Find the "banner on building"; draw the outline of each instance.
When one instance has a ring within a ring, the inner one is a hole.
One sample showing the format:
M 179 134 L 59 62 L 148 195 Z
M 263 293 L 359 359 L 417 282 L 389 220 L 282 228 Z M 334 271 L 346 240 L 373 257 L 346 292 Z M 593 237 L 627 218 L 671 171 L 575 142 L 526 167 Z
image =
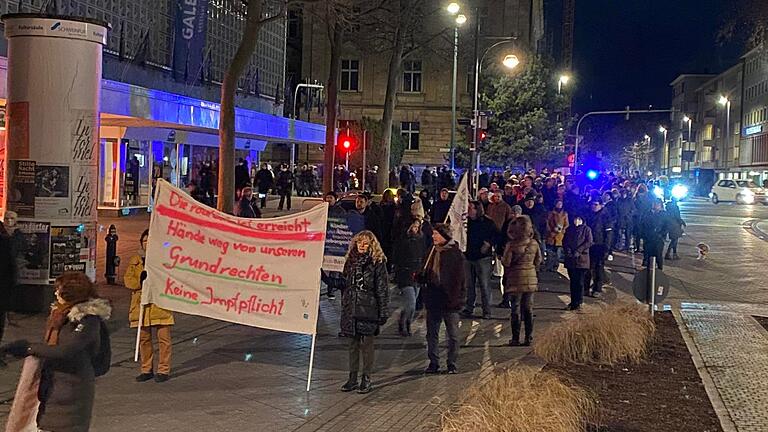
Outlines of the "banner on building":
M 231 216 L 197 202 L 183 191 L 160 178 L 157 185 L 154 210 L 151 218 L 146 260 L 147 278 L 143 286 L 142 304 L 152 303 L 169 310 L 267 329 L 315 335 L 318 312 L 321 267 L 323 260 L 327 218 L 327 205 L 323 204 L 301 213 L 270 219 L 247 219 Z
M 204 61 L 204 55 L 207 27 L 207 20 L 208 0 L 175 0 L 176 8 L 175 35 L 173 60 L 174 66 L 174 73 L 178 80 L 182 80 L 189 84 L 193 84 L 198 81 Z

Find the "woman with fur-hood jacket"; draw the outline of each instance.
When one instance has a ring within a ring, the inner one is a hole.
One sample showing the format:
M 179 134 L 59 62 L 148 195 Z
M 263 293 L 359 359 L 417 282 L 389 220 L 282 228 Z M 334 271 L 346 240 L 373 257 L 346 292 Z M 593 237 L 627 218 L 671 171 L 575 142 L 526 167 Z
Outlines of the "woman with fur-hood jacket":
M 54 431 L 85 432 L 89 430 L 95 391 L 95 377 L 107 372 L 111 358 L 109 335 L 104 322 L 110 318 L 112 309 L 107 300 L 99 298 L 94 285 L 84 273 L 68 272 L 58 278 L 55 283 L 56 302 L 52 307 L 47 322 L 43 343 L 29 343 L 23 340 L 12 343 L 1 350 L 19 357 L 30 355 L 38 358 L 41 363 L 39 375 L 29 370 L 26 364 L 8 420 L 7 430 L 22 430 L 35 420 L 29 417 L 35 412 L 34 405 L 39 402 L 36 421 L 39 430 Z
M 535 240 L 533 227 L 530 219 L 526 217 L 518 217 L 510 222 L 507 232 L 508 240 L 502 258 L 504 269 L 503 283 L 505 294 L 509 295 L 511 302 L 511 316 L 512 338 L 509 343 L 513 346 L 520 345 L 521 315 L 525 325 L 525 336 L 524 345 L 530 345 L 532 341 L 533 323 L 533 295 L 538 289 L 537 269 L 543 260 L 539 243 Z

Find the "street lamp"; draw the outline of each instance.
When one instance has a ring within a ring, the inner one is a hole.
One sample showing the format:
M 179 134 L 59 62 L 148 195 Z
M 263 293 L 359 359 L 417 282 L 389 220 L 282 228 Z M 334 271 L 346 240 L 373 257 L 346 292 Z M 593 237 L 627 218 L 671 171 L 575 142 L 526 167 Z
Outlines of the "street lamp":
M 562 86 L 567 84 L 570 80 L 570 76 L 566 75 L 562 75 L 559 77 L 558 84 L 558 95 L 561 94 Z
M 503 65 L 509 69 L 513 69 L 518 66 L 520 62 L 517 56 L 511 54 L 506 56 L 505 57 L 502 62 Z
M 659 128 L 659 132 L 663 134 L 663 142 L 664 150 L 666 151 L 667 155 L 667 159 L 666 170 L 668 176 L 671 171 L 670 162 L 670 158 L 671 152 L 669 147 L 667 143 L 667 133 L 668 131 L 664 126 L 660 125 Z
M 467 19 L 465 15 L 460 14 L 455 17 L 454 34 L 454 47 L 452 85 L 451 123 L 450 144 L 450 162 L 451 170 L 455 170 L 455 159 L 457 108 L 457 85 L 458 63 L 458 50 L 459 26 L 465 23 Z M 460 11 L 460 7 L 458 3 L 450 3 L 447 8 L 448 12 L 452 15 L 456 15 Z
M 730 143 L 731 138 L 730 135 L 730 118 L 731 102 L 727 96 L 721 95 L 718 101 L 720 105 L 726 107 L 726 128 L 725 144 L 724 142 L 725 149 L 724 168 L 727 169 L 728 167 L 728 150 Z

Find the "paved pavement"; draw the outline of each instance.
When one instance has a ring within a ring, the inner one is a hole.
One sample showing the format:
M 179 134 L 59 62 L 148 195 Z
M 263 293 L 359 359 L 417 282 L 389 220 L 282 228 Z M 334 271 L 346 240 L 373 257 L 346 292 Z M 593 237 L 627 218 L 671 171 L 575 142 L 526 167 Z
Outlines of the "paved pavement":
M 768 289 L 764 282 L 768 276 L 768 209 L 762 206 L 716 205 L 705 202 L 682 203 L 681 209 L 688 226 L 679 246 L 681 260 L 665 263 L 664 273 L 670 277 L 671 291 L 665 302 L 674 306 L 683 332 L 714 406 L 726 431 L 751 432 L 768 431 L 768 334 L 752 316 L 768 316 Z M 641 256 L 618 254 L 613 266 L 612 279 L 618 287 L 629 293 L 634 270 L 640 266 Z M 708 243 L 713 251 L 705 261 L 696 261 L 696 245 L 700 242 Z
M 135 333 L 127 328 L 128 291 L 122 287 L 101 285 L 102 293 L 113 301 L 115 312 L 111 321 L 114 364 L 110 372 L 98 381 L 92 431 L 119 432 L 130 430 L 167 431 L 187 431 L 192 427 L 202 430 L 231 431 L 251 430 L 272 431 L 410 431 L 435 429 L 441 414 L 461 397 L 464 389 L 491 376 L 494 372 L 520 362 L 539 364 L 526 347 L 512 348 L 506 345 L 510 335 L 507 310 L 494 308 L 492 320 L 462 319 L 460 330 L 461 345 L 458 375 L 425 376 L 421 372 L 427 364 L 424 321 L 421 317 L 415 325 L 413 338 L 397 336 L 395 318 L 399 315 L 400 296 L 393 288 L 393 316 L 377 339 L 376 371 L 373 375 L 376 390 L 367 395 L 341 393 L 338 389 L 347 377 L 347 339 L 337 338 L 340 300 L 321 300 L 312 391 L 305 392 L 311 338 L 306 336 L 257 329 L 176 313 L 177 323 L 173 330 L 174 349 L 172 379 L 165 384 L 133 382 L 139 368 L 132 362 Z M 547 274 L 540 284 L 544 291 L 536 296 L 536 329 L 557 323 L 567 300 L 567 281 L 559 275 Z M 105 225 L 116 222 L 120 236 L 119 251 L 125 262 L 137 246 L 139 233 L 147 226 L 148 217 L 100 221 Z M 18 338 L 39 339 L 45 317 L 13 315 L 15 325 L 9 328 L 7 340 Z M 0 377 L 0 428 L 4 423 L 18 375 L 19 362 L 13 362 Z M 494 291 L 494 301 L 499 302 L 500 292 Z

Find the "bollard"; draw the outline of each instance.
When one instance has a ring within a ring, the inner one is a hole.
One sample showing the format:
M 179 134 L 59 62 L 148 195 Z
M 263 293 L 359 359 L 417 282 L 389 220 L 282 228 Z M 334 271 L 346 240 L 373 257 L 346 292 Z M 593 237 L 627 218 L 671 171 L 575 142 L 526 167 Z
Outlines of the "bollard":
M 649 309 L 651 317 L 654 317 L 655 304 L 656 282 L 656 256 L 651 256 L 649 260 L 649 275 L 648 282 L 650 293 L 648 297 L 650 301 Z
M 108 234 L 105 239 L 106 245 L 106 250 L 105 277 L 109 285 L 114 285 L 117 274 L 117 267 L 119 267 L 120 259 L 117 255 L 117 244 L 118 238 L 115 225 L 110 225 L 108 232 Z

